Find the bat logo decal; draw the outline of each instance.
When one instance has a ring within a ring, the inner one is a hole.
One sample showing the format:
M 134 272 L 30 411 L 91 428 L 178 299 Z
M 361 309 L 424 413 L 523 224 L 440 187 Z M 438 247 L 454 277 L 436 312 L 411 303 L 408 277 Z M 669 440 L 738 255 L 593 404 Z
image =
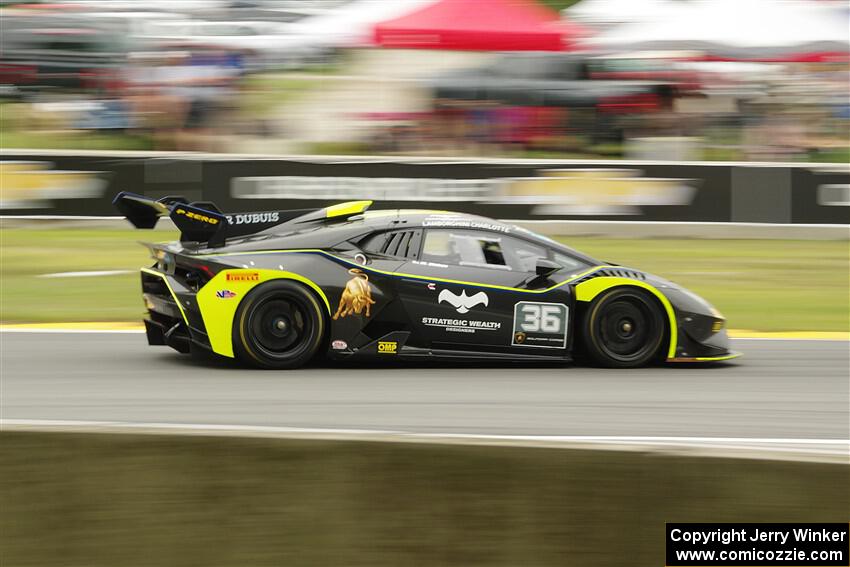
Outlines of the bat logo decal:
M 464 289 L 459 296 L 447 289 L 443 289 L 438 296 L 438 303 L 446 302 L 457 309 L 457 313 L 466 313 L 472 308 L 479 305 L 489 306 L 489 297 L 483 292 L 476 293 L 471 296 L 467 296 Z

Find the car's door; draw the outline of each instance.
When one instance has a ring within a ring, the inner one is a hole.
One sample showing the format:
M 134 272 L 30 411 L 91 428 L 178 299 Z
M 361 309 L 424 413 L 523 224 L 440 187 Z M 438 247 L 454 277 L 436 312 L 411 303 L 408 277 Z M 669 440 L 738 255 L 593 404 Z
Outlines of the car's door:
M 399 272 L 417 277 L 400 277 L 399 292 L 414 330 L 411 341 L 433 349 L 482 351 L 487 352 L 564 355 L 567 344 L 567 334 L 571 301 L 569 289 L 554 286 L 555 282 L 547 278 L 539 278 L 535 271 L 538 259 L 551 257 L 552 251 L 543 245 L 511 235 L 482 230 L 436 228 L 424 231 L 420 254 L 400 267 Z M 550 287 L 555 289 L 538 293 Z
M 342 344 L 357 349 L 386 337 L 391 333 L 403 333 L 389 338 L 395 345 L 404 344 L 408 336 L 409 326 L 398 292 L 398 279 L 395 275 L 404 263 L 418 253 L 422 231 L 418 229 L 404 229 L 372 233 L 351 246 L 335 250 L 334 255 L 349 262 L 348 280 L 341 291 L 340 299 L 332 305 L 332 346 Z

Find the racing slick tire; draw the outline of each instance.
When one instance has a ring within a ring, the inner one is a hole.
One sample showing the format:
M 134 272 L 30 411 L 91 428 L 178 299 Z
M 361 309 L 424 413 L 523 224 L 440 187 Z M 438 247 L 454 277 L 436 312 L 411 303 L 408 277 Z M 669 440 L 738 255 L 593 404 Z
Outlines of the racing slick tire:
M 655 360 L 663 344 L 666 329 L 662 312 L 655 299 L 644 291 L 631 287 L 621 287 L 609 291 L 596 298 L 585 313 L 583 334 L 586 353 L 593 361 L 601 366 L 612 368 L 633 368 L 643 366 Z
M 257 367 L 268 369 L 293 369 L 303 366 L 316 355 L 323 343 L 327 324 L 325 311 L 317 297 L 303 285 L 288 280 L 274 280 L 254 288 L 239 305 L 234 318 L 234 350 L 240 360 Z

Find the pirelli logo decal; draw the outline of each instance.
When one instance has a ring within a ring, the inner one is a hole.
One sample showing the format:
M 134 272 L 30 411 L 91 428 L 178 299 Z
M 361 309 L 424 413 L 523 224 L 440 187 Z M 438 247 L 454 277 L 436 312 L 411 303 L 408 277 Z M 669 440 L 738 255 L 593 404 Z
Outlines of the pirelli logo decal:
M 177 208 L 174 212 L 179 215 L 185 216 L 185 217 L 212 225 L 215 225 L 219 223 L 219 219 L 208 217 L 208 216 L 188 211 L 182 208 Z
M 247 273 L 226 273 L 226 281 L 259 281 L 259 272 L 249 272 Z

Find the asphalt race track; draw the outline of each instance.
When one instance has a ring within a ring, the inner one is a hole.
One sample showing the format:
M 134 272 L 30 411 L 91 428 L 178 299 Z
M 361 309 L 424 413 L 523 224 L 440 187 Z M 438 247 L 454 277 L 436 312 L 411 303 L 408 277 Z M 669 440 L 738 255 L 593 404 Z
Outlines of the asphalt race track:
M 215 360 L 180 355 L 166 347 L 148 347 L 142 333 L 2 333 L 1 403 L 2 419 L 61 420 L 284 426 L 309 428 L 387 430 L 424 433 L 461 433 L 531 435 L 598 435 L 837 439 L 850 439 L 850 342 L 838 341 L 738 340 L 732 345 L 746 356 L 730 363 L 711 366 L 676 366 L 627 371 L 561 366 L 383 365 L 350 367 L 325 364 L 298 371 L 256 371 Z

